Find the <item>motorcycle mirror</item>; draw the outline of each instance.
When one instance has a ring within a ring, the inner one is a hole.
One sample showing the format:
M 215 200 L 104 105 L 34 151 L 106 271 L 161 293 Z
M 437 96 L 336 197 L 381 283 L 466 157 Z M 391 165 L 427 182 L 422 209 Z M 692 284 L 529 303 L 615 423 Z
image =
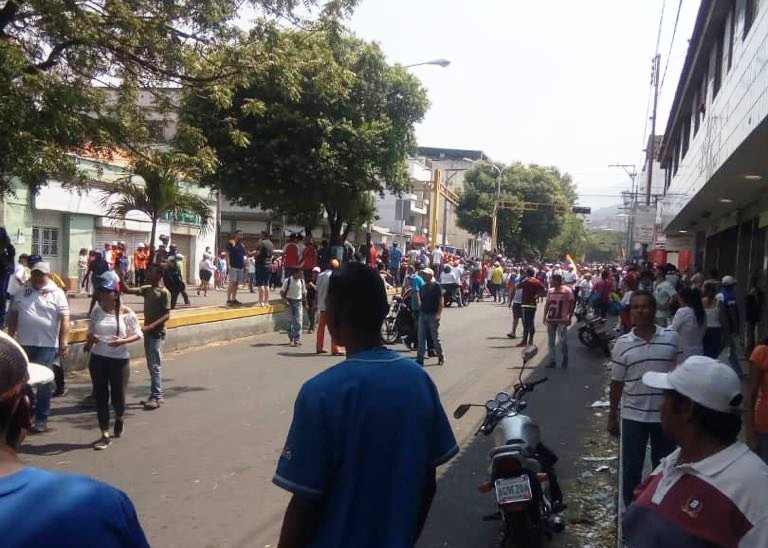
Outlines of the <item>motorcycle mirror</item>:
M 500 403 L 505 403 L 509 401 L 510 400 L 510 396 L 506 393 L 505 392 L 501 392 L 496 395 L 495 400 Z
M 488 400 L 485 405 L 487 411 L 493 412 L 494 411 L 499 407 L 499 402 L 495 400 Z
M 467 413 L 471 406 L 470 404 L 460 404 L 456 409 L 453 414 L 454 419 L 459 419 L 461 418 Z
M 532 344 L 526 347 L 523 351 L 523 360 L 525 364 L 532 359 L 537 355 L 538 351 L 538 347 Z

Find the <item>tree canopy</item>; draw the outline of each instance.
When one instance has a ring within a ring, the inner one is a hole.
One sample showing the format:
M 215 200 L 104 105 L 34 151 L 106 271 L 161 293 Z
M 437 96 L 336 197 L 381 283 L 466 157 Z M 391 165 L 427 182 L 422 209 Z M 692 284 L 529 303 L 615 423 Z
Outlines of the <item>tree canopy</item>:
M 11 177 L 16 177 L 35 190 L 50 176 L 67 182 L 77 175 L 71 153 L 83 149 L 108 153 L 114 149 L 136 149 L 136 144 L 147 141 L 148 129 L 134 99 L 139 88 L 196 87 L 215 87 L 268 62 L 268 50 L 258 46 L 268 41 L 276 19 L 305 27 L 313 21 L 332 27 L 355 6 L 357 0 L 123 0 L 0 0 L 0 195 L 11 191 Z M 236 24 L 242 6 L 249 7 L 255 20 L 254 31 L 246 35 Z M 161 95 L 157 105 L 161 109 L 174 107 Z M 117 100 L 107 100 L 106 89 L 117 89 Z
M 508 166 L 495 164 L 501 171 L 501 200 L 506 206 L 498 212 L 498 240 L 508 254 L 520 256 L 539 256 L 545 253 L 548 245 L 563 230 L 567 214 L 557 211 L 558 208 L 567 210 L 575 202 L 576 194 L 570 175 L 560 173 L 557 168 L 515 163 Z M 475 234 L 491 232 L 491 220 L 499 175 L 488 163 L 479 163 L 466 174 L 464 186 L 457 212 L 459 226 Z M 538 210 L 531 210 L 531 204 L 541 204 Z
M 187 134 L 198 134 L 197 146 L 211 146 L 219 159 L 219 168 L 203 182 L 223 191 L 228 198 L 241 205 L 256 207 L 282 214 L 310 228 L 324 215 L 335 239 L 374 216 L 372 195 L 388 189 L 398 192 L 408 189 L 407 155 L 415 146 L 414 125 L 423 118 L 428 104 L 425 92 L 418 80 L 401 67 L 389 65 L 378 46 L 363 41 L 343 32 L 314 32 L 282 30 L 271 35 L 269 65 L 240 80 L 225 93 L 211 93 L 205 90 L 190 90 L 186 98 L 183 118 Z

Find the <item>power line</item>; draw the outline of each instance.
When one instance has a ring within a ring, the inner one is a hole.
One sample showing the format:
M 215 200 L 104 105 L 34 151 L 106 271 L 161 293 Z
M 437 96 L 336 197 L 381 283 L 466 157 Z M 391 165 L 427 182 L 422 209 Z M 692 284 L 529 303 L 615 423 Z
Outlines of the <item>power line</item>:
M 669 50 L 665 64 L 660 86 L 660 89 L 663 89 L 664 84 L 670 60 L 672 55 L 672 51 L 674 44 L 679 21 L 683 0 L 679 0 L 672 36 L 670 43 Z
M 648 96 L 646 112 L 644 120 L 644 124 L 643 137 L 640 150 L 644 150 L 647 146 L 649 118 L 654 91 L 654 78 L 658 78 L 659 74 L 652 74 Z M 663 26 L 664 16 L 665 12 L 666 0 L 663 0 L 661 8 L 657 36 L 654 59 L 654 68 L 655 66 L 655 58 L 659 53 L 660 43 Z M 645 163 L 641 154 L 639 165 L 644 165 Z M 680 13 L 678 7 L 678 19 Z M 677 27 L 677 20 L 675 26 L 675 31 Z
M 656 43 L 655 54 L 659 53 L 660 42 L 662 31 L 666 1 L 667 0 L 663 0 L 661 9 L 657 39 Z

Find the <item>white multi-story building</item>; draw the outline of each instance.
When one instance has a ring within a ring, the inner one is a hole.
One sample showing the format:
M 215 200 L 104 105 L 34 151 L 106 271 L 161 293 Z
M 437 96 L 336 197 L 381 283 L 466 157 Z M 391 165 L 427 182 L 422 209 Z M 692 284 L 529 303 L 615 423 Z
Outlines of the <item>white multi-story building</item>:
M 681 243 L 692 249 L 694 265 L 736 276 L 742 293 L 754 272 L 765 274 L 768 263 L 768 0 L 741 0 L 727 1 L 703 0 L 700 8 L 665 133 L 660 158 L 666 174 L 661 224 L 668 241 Z

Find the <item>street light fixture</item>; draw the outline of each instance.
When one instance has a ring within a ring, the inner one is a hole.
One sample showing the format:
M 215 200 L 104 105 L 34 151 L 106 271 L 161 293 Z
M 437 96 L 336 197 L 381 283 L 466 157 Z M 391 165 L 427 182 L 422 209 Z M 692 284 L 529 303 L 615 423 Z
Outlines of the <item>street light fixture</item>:
M 503 172 L 506 170 L 507 166 L 501 168 L 490 162 L 473 160 L 468 158 L 463 158 L 463 160 L 473 164 L 483 163 L 488 165 L 497 173 L 497 189 L 492 216 L 491 238 L 492 250 L 493 251 L 498 249 L 498 213 L 501 189 L 501 180 Z
M 409 68 L 419 66 L 428 65 L 432 65 L 439 66 L 445 68 L 449 66 L 451 62 L 446 59 L 438 59 L 434 60 L 412 64 L 406 65 L 405 64 L 404 68 Z

